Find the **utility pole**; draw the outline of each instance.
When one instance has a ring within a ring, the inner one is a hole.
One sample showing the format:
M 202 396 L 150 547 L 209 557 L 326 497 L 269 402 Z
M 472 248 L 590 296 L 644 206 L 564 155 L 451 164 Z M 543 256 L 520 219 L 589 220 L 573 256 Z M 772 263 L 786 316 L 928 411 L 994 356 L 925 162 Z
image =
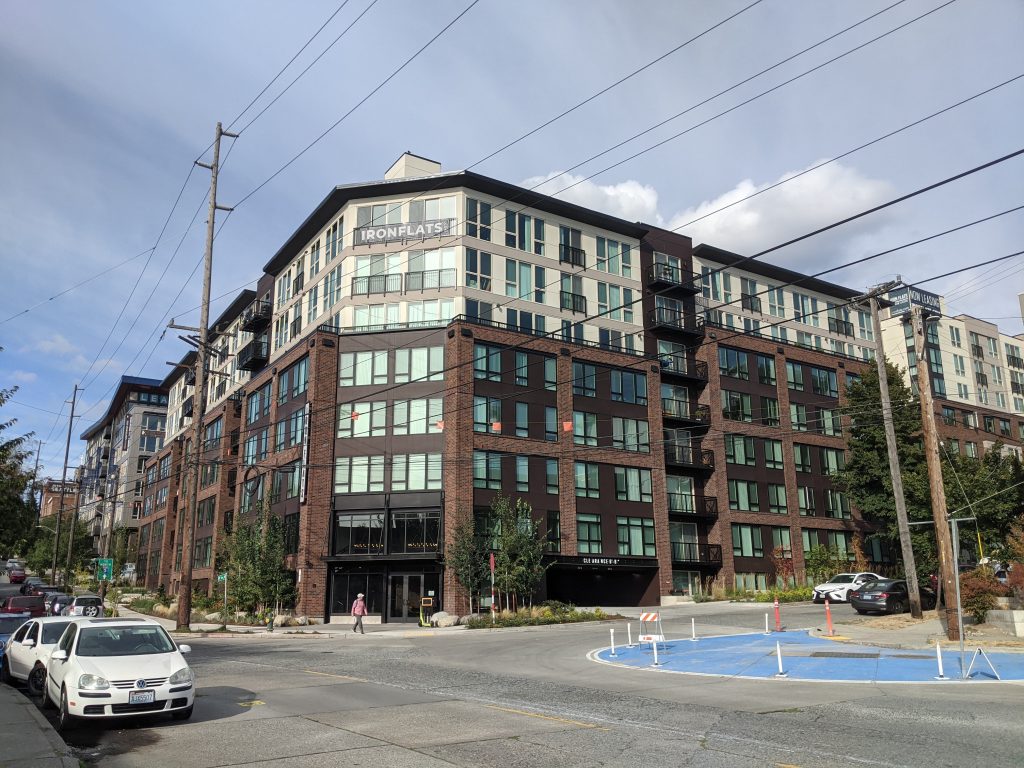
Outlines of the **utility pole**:
M 51 577 L 55 582 L 57 578 L 57 566 L 61 524 L 64 511 L 64 503 L 66 490 L 68 463 L 71 436 L 74 420 L 78 388 L 77 383 L 73 390 L 63 466 L 61 488 L 60 505 L 54 535 L 54 548 L 52 562 Z M 74 530 L 74 520 L 70 527 Z
M 949 604 L 949 597 L 957 593 L 956 575 L 954 571 L 951 536 L 947 520 L 947 509 L 942 474 L 942 469 L 928 366 L 925 351 L 925 330 L 921 307 L 914 306 L 911 312 L 911 318 L 915 347 L 918 386 L 922 420 L 922 426 L 931 498 L 933 516 L 943 593 L 946 597 L 945 617 L 947 636 L 950 640 L 956 640 L 960 637 L 958 608 Z
M 80 494 L 76 492 L 75 499 L 74 512 L 69 526 L 68 539 L 68 549 L 66 566 L 65 571 L 65 583 L 71 585 L 71 578 L 73 574 L 72 564 L 74 540 L 76 526 L 80 509 Z
M 210 170 L 211 174 L 201 306 L 200 310 L 199 341 L 195 366 L 195 381 L 190 463 L 188 467 L 188 502 L 184 510 L 185 520 L 178 526 L 182 533 L 182 560 L 178 599 L 177 630 L 188 630 L 190 626 L 192 599 L 192 578 L 199 477 L 203 420 L 205 413 L 209 314 L 216 210 L 233 210 L 217 204 L 217 188 L 221 137 L 225 136 L 236 138 L 237 134 L 225 132 L 219 121 L 216 126 L 212 163 L 209 165 L 196 161 L 196 165 Z
M 43 442 L 42 440 L 37 440 L 37 452 L 32 476 L 31 493 L 31 497 L 36 509 L 36 523 L 39 519 L 41 510 L 41 493 L 39 499 L 36 498 L 36 490 L 39 485 L 38 480 L 38 473 L 41 449 Z
M 878 294 L 895 286 L 896 282 L 877 287 L 869 296 L 869 303 L 877 346 L 875 358 L 879 380 L 882 414 L 898 529 L 912 616 L 917 619 L 922 618 L 921 602 L 915 561 L 909 527 L 897 444 L 894 430 L 892 409 L 887 378 L 887 366 L 883 350 L 881 322 L 879 317 Z

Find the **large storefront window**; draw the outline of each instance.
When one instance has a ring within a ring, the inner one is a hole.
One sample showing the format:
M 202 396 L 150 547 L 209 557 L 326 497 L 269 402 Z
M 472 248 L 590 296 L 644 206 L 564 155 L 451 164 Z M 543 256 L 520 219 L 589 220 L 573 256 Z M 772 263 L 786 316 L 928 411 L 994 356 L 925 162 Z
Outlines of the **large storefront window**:
M 440 517 L 440 512 L 391 512 L 391 528 L 389 536 L 389 551 L 393 554 L 410 554 L 436 552 L 438 548 Z
M 384 572 L 363 573 L 359 572 L 343 572 L 336 569 L 332 574 L 331 613 L 337 615 L 350 613 L 352 604 L 359 593 L 363 593 L 369 615 L 381 615 L 385 603 Z
M 336 517 L 333 551 L 334 555 L 357 555 L 384 554 L 384 542 L 383 538 L 384 528 L 384 513 L 341 514 Z

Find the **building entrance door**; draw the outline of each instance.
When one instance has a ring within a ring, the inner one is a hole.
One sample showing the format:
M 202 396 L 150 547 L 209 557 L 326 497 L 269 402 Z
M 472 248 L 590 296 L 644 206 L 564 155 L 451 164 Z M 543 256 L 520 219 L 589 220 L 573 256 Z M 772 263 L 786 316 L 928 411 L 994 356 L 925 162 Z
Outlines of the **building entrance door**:
M 419 622 L 420 600 L 423 594 L 423 574 L 393 574 L 389 578 L 388 620 L 395 622 Z

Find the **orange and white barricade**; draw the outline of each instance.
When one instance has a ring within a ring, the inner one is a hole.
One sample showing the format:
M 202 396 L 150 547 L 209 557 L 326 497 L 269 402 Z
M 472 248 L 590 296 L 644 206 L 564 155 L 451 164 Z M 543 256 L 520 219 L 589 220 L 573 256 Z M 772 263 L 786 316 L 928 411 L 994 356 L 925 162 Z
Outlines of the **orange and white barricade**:
M 661 616 L 659 612 L 642 612 L 640 615 L 640 627 L 638 639 L 638 644 L 646 643 L 665 642 L 665 637 L 661 621 Z

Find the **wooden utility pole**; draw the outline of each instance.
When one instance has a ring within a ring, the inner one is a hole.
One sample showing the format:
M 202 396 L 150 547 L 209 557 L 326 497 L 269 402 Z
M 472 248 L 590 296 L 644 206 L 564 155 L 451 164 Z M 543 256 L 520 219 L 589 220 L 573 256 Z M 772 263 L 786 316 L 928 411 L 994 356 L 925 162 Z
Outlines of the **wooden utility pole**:
M 72 585 L 72 577 L 74 572 L 72 567 L 74 540 L 80 509 L 80 501 L 81 497 L 80 493 L 75 493 L 75 501 L 74 510 L 69 527 L 68 537 L 68 549 L 66 563 L 64 583 L 68 585 Z
M 36 523 L 39 520 L 41 511 L 41 487 L 38 480 L 38 474 L 40 459 L 42 440 L 37 440 L 37 452 L 32 477 L 31 492 L 32 500 L 36 510 Z M 36 498 L 36 491 L 38 487 L 40 491 L 39 499 Z
M 910 312 L 915 345 L 917 377 L 922 420 L 922 427 L 927 465 L 935 533 L 940 566 L 940 577 L 942 581 L 942 591 L 946 596 L 945 618 L 948 640 L 959 640 L 958 606 L 949 604 L 949 598 L 957 593 L 956 576 L 954 570 L 951 537 L 948 521 L 938 437 L 935 424 L 933 400 L 929 373 L 925 350 L 925 330 L 921 307 L 914 306 Z M 936 608 L 939 613 L 942 609 L 937 604 Z
M 877 346 L 875 358 L 879 380 L 882 414 L 898 529 L 912 616 L 917 619 L 922 618 L 921 602 L 914 555 L 908 522 L 898 449 L 894 430 L 892 409 L 887 378 L 887 367 L 882 345 L 882 333 L 876 289 L 869 298 L 869 303 Z
M 73 391 L 64 458 L 62 474 L 60 504 L 54 535 L 54 548 L 52 561 L 51 578 L 56 582 L 61 523 L 64 511 L 64 503 L 66 490 L 68 463 L 71 435 L 74 421 L 78 387 L 76 383 Z M 71 524 L 72 532 L 74 529 L 74 519 Z
M 178 515 L 184 514 L 184 521 L 179 517 L 182 546 L 182 558 L 178 597 L 177 630 L 186 630 L 190 628 L 192 601 L 192 578 L 200 462 L 206 399 L 209 312 L 216 210 L 233 210 L 217 204 L 217 188 L 221 137 L 226 136 L 234 138 L 238 135 L 226 132 L 219 121 L 216 126 L 212 163 L 208 165 L 196 160 L 196 164 L 211 171 L 211 175 L 199 330 L 199 340 L 195 365 L 195 378 L 191 449 L 188 466 L 188 503 Z

